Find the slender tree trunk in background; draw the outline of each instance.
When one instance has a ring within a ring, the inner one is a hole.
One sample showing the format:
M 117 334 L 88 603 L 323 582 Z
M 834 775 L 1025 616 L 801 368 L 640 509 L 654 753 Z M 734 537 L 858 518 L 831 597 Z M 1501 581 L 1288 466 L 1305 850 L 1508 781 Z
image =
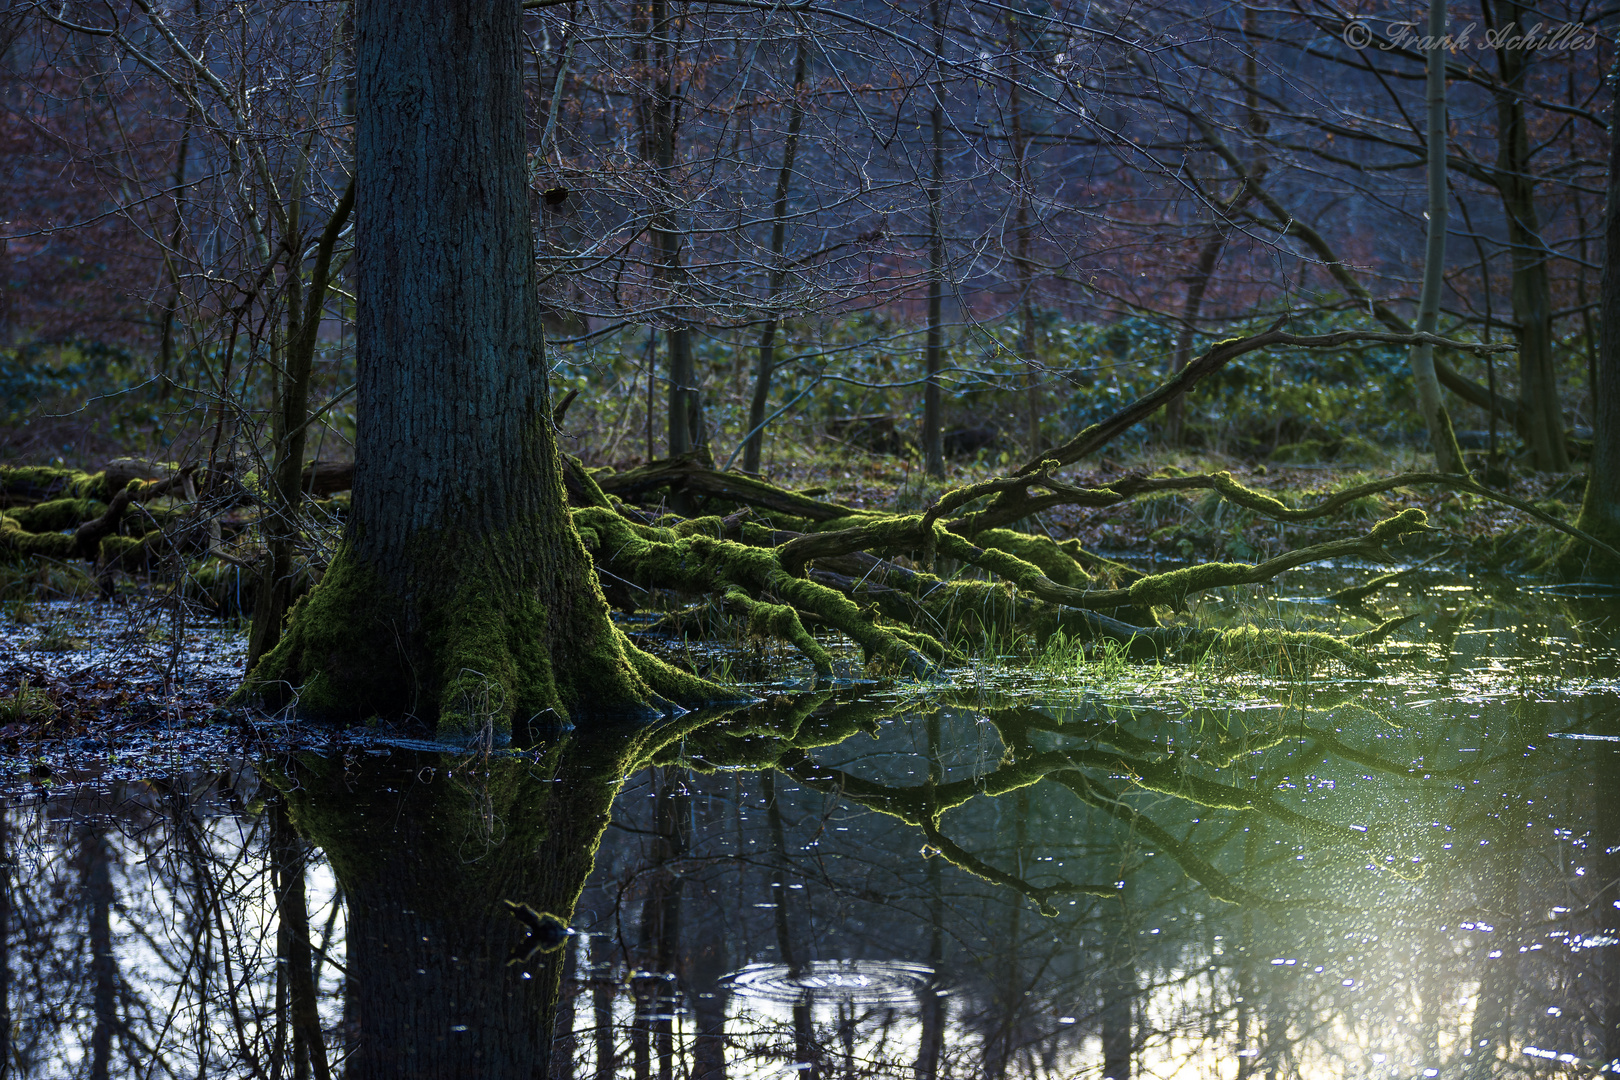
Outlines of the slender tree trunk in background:
M 806 77 L 808 42 L 801 29 L 796 55 L 788 127 L 773 205 L 773 218 L 771 240 L 771 265 L 766 303 L 769 314 L 760 337 L 755 385 L 749 415 L 742 471 L 754 474 L 759 473 L 766 412 L 775 363 L 776 337 L 779 326 L 776 304 L 786 279 L 785 249 L 787 208 L 804 109 L 803 91 Z
M 1424 275 L 1416 327 L 1420 333 L 1438 333 L 1438 318 L 1443 288 L 1449 199 L 1446 183 L 1446 155 L 1449 147 L 1445 65 L 1448 54 L 1438 43 L 1427 54 L 1427 228 Z M 1466 474 L 1467 472 L 1435 371 L 1432 345 L 1417 345 L 1409 350 L 1409 365 L 1439 472 Z M 1444 37 L 1446 21 L 1446 0 L 1430 0 L 1428 36 L 1437 43 Z
M 288 256 L 286 273 L 287 337 L 283 374 L 276 384 L 276 405 L 272 414 L 272 465 L 264 523 L 266 555 L 260 578 L 249 639 L 248 665 L 254 665 L 279 642 L 285 617 L 291 606 L 294 586 L 294 555 L 301 530 L 298 520 L 303 496 L 302 485 L 303 456 L 307 442 L 309 389 L 320 322 L 328 290 L 332 255 L 354 204 L 354 183 L 352 179 L 322 232 L 307 297 L 302 291 L 302 253 Z
M 630 663 L 633 653 L 613 626 L 564 500 L 553 430 L 535 281 L 530 193 L 526 173 L 519 1 L 399 5 L 363 0 L 356 5 L 357 135 L 357 440 L 353 496 L 345 536 L 319 585 L 302 604 L 280 644 L 253 669 L 247 689 L 277 706 L 296 698 L 301 713 L 335 719 L 411 715 L 467 737 L 508 729 L 513 717 L 644 708 L 650 691 Z
M 691 338 L 676 294 L 683 288 L 685 276 L 682 264 L 682 238 L 667 202 L 656 211 L 650 226 L 659 253 L 660 272 L 676 322 L 667 332 L 669 380 L 668 399 L 668 455 L 675 457 L 707 444 L 706 431 L 701 412 L 701 397 L 691 349 Z M 676 53 L 671 37 L 673 18 L 665 0 L 650 0 L 651 58 L 655 83 L 648 111 L 648 138 L 658 186 L 667 194 L 673 184 L 679 114 L 674 86 Z
M 1620 546 L 1620 137 L 1611 136 L 1603 237 L 1602 271 L 1599 289 L 1599 343 L 1592 390 L 1594 433 L 1594 445 L 1577 526 L 1612 545 Z M 1566 572 L 1620 579 L 1620 564 L 1584 545 L 1567 545 L 1561 560 Z M 1620 79 L 1620 60 L 1612 77 Z
M 926 473 L 936 479 L 944 477 L 942 404 L 939 376 L 943 366 L 943 300 L 945 257 L 942 221 L 942 182 L 944 171 L 944 137 L 943 84 L 939 60 L 935 60 L 933 85 L 933 103 L 930 115 L 931 135 L 931 164 L 926 194 L 929 213 L 929 281 L 925 354 L 926 381 L 924 389 L 923 444 Z M 935 56 L 942 56 L 944 49 L 944 9 L 942 0 L 929 0 L 934 32 Z
M 1034 269 L 1031 255 L 1033 235 L 1030 211 L 1032 183 L 1028 158 L 1029 139 L 1021 94 L 1021 73 L 1014 68 L 1008 81 L 1009 93 L 1008 129 L 1015 190 L 1014 233 L 1014 255 L 1015 283 L 1019 300 L 1019 332 L 1017 354 L 1024 371 L 1026 418 L 1026 458 L 1033 458 L 1043 448 L 1040 432 L 1040 393 L 1041 377 L 1037 353 L 1033 289 Z M 1023 52 L 1023 38 L 1016 10 L 1009 8 L 1006 15 L 1008 57 L 1015 59 Z
M 1213 273 L 1228 241 L 1231 226 L 1229 218 L 1253 198 L 1254 189 L 1266 176 L 1269 167 L 1262 140 L 1269 130 L 1269 121 L 1260 107 L 1259 86 L 1257 9 L 1253 3 L 1245 3 L 1243 13 L 1245 121 L 1251 138 L 1236 192 L 1215 209 L 1210 234 L 1205 238 L 1191 274 L 1187 280 L 1188 288 L 1168 375 L 1179 373 L 1190 362 L 1199 320 Z M 1185 395 L 1177 395 L 1165 407 L 1164 434 L 1166 446 L 1180 446 L 1184 441 Z
M 1191 359 L 1197 324 L 1208 285 L 1220 255 L 1227 242 L 1227 228 L 1223 221 L 1217 220 L 1200 249 L 1198 258 L 1188 279 L 1188 288 L 1169 373 L 1173 375 L 1183 369 Z M 1168 446 L 1181 446 L 1184 436 L 1184 395 L 1178 395 L 1166 405 L 1164 415 L 1164 440 Z
M 175 362 L 174 331 L 181 294 L 178 248 L 184 232 L 185 212 L 186 168 L 193 115 L 189 113 L 179 141 L 173 178 L 175 206 L 175 218 L 167 247 L 163 252 L 164 272 L 170 290 L 160 319 L 159 338 L 159 378 L 158 393 L 160 400 L 167 400 L 170 394 Z
M 85 899 L 88 903 L 89 972 L 91 979 L 91 1013 L 93 1021 L 89 1051 L 89 1075 L 92 1080 L 109 1080 L 113 1037 L 118 1028 L 116 968 L 112 944 L 111 918 L 115 898 L 111 875 L 112 852 L 104 825 L 84 826 L 82 851 Z
M 1529 68 L 1535 57 L 1534 51 L 1511 46 L 1496 49 L 1502 88 L 1497 94 L 1499 148 L 1495 178 L 1507 219 L 1511 272 L 1511 301 L 1518 328 L 1521 417 L 1521 433 L 1529 444 L 1536 469 L 1563 473 L 1569 469 L 1562 412 L 1558 396 L 1552 300 L 1545 241 L 1541 234 L 1535 200 L 1535 182 L 1524 103 Z M 1515 0 L 1495 0 L 1496 26 L 1523 35 L 1538 16 Z

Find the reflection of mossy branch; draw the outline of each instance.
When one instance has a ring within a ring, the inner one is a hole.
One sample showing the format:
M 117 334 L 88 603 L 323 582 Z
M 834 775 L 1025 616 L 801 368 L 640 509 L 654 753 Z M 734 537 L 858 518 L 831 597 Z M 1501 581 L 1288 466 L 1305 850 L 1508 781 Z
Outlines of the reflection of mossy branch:
M 1050 764 L 1056 759 L 1070 764 L 1128 776 L 1135 786 L 1211 809 L 1259 812 L 1321 843 L 1365 848 L 1369 843 L 1366 834 L 1318 820 L 1289 809 L 1267 795 L 1210 780 L 1191 773 L 1167 749 L 1133 735 L 1117 725 L 1095 725 L 1082 732 L 1073 731 L 1071 725 L 1040 724 L 1044 715 L 1030 708 L 994 711 L 989 717 L 1006 745 L 1012 748 L 1021 767 L 1028 768 L 1035 763 Z M 1111 752 L 1094 748 L 1036 752 L 1029 748 L 1028 733 L 1031 729 L 1051 731 L 1112 744 L 1127 752 Z M 1165 754 L 1159 761 L 1143 757 L 1143 753 Z M 1065 771 L 1054 767 L 1049 772 Z
M 979 795 L 996 795 L 1034 783 L 1049 770 L 1066 767 L 1060 755 L 1051 755 L 1040 761 L 997 770 L 992 776 L 952 784 L 897 788 L 856 777 L 846 772 L 819 765 L 796 748 L 783 753 L 778 768 L 808 788 L 837 796 L 876 812 L 891 816 L 920 829 L 941 857 L 966 872 L 990 882 L 1012 888 L 1033 900 L 1045 915 L 1058 914 L 1050 905 L 1051 896 L 1064 895 L 1118 896 L 1116 887 L 1062 881 L 1039 887 L 987 864 L 944 835 L 937 824 L 942 813 Z
M 1107 898 L 1119 898 L 1120 887 L 1112 884 L 1085 884 L 1062 881 L 1048 886 L 1037 886 L 1017 876 L 998 869 L 975 856 L 943 834 L 934 819 L 924 817 L 919 824 L 925 837 L 941 857 L 963 871 L 990 883 L 1013 889 L 1032 900 L 1043 915 L 1056 916 L 1059 912 L 1050 902 L 1053 897 L 1068 895 L 1086 895 Z
M 1162 827 L 1101 783 L 1076 770 L 1055 774 L 1052 779 L 1071 791 L 1085 804 L 1104 811 L 1127 825 L 1169 856 L 1192 878 L 1203 886 L 1212 898 L 1229 903 L 1261 907 L 1271 907 L 1275 902 L 1239 886 L 1205 859 L 1177 840 Z

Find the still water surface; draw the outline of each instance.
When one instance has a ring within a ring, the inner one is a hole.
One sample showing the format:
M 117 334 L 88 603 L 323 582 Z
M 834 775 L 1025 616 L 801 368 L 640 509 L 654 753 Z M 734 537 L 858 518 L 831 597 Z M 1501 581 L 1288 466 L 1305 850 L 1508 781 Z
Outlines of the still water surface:
M 1296 654 L 1272 658 L 1267 675 L 1228 668 L 1078 665 L 1046 673 L 965 672 L 951 690 L 871 685 L 776 699 L 757 709 L 686 718 L 643 744 L 640 764 L 579 735 L 531 755 L 465 756 L 350 740 L 325 753 L 13 794 L 4 806 L 6 1075 L 111 1077 L 456 1075 L 590 1077 L 1592 1077 L 1620 1055 L 1620 685 L 1606 604 L 1522 593 L 1503 599 L 1466 586 L 1405 600 L 1419 617 L 1391 641 L 1380 676 L 1354 677 Z M 529 954 L 505 898 L 562 909 L 578 890 L 571 934 L 559 952 Z M 551 1059 L 534 1031 L 556 981 L 557 1041 Z

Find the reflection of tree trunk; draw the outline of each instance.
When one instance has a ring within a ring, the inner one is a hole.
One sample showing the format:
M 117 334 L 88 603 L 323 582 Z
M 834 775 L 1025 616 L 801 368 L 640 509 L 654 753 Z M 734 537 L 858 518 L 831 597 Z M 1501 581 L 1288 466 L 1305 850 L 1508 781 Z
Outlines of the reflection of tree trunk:
M 785 830 L 776 793 L 774 774 L 767 771 L 761 774 L 761 785 L 767 812 L 767 822 L 772 844 L 775 865 L 771 885 L 778 953 L 781 963 L 796 976 L 801 968 L 792 939 L 788 905 L 788 879 L 791 869 L 786 849 Z M 801 1075 L 814 1080 L 820 1077 L 820 1055 L 814 1032 L 812 1004 L 807 996 L 793 1004 L 792 1012 L 795 1041 L 795 1064 L 802 1066 Z
M 1288 1049 L 1288 1015 L 1284 989 L 1279 983 L 1278 969 L 1272 969 L 1266 980 L 1269 984 L 1264 1000 L 1265 1018 L 1265 1035 L 1261 1060 L 1266 1080 L 1282 1080 Z
M 665 768 L 657 773 L 655 838 L 652 845 L 648 892 L 643 903 L 639 933 L 640 969 L 647 974 L 633 980 L 636 1008 L 632 1039 L 637 1079 L 650 1075 L 650 1053 L 655 1044 L 659 1059 L 658 1080 L 670 1080 L 673 1070 L 674 970 L 680 926 L 682 881 L 667 865 L 684 854 L 684 838 L 681 827 L 689 801 L 685 785 Z
M 1620 939 L 1620 816 L 1614 812 L 1620 805 L 1620 753 L 1605 748 L 1595 751 L 1592 815 L 1594 842 L 1588 849 L 1594 856 L 1591 869 L 1598 893 L 1589 908 L 1597 915 L 1593 929 L 1595 938 Z M 1602 1028 L 1599 1040 L 1603 1061 L 1620 1061 L 1620 945 L 1596 949 L 1599 985 L 1596 1015 Z M 1611 724 L 1609 735 L 1619 734 Z
M 997 981 L 996 1028 L 987 1034 L 984 1058 L 984 1074 L 992 1080 L 1005 1078 L 1013 1053 L 1017 1021 L 1024 1007 L 1020 944 L 1022 939 L 1021 924 L 1023 897 L 1011 895 L 1005 940 L 1007 944 Z M 1024 876 L 1024 850 L 1027 839 L 1029 804 L 1028 788 L 1020 788 L 1014 798 L 1014 839 L 1011 863 L 1017 876 Z
M 295 833 L 287 816 L 285 803 L 277 801 L 272 812 L 272 862 L 278 923 L 278 973 L 286 982 L 288 1006 L 293 1032 L 292 1046 L 295 1077 L 300 1079 L 312 1075 L 320 1080 L 331 1077 L 319 1017 L 316 990 L 312 973 L 312 957 L 305 891 L 305 842 Z
M 579 942 L 572 940 L 566 944 L 563 957 L 562 988 L 559 999 L 558 1014 L 553 1042 L 552 1066 L 549 1080 L 574 1080 L 578 1041 L 575 1025 L 576 1000 L 579 990 L 578 968 L 579 964 Z
M 613 1020 L 613 1005 L 616 982 L 613 976 L 616 959 L 616 946 L 612 937 L 604 934 L 591 937 L 592 996 L 596 1061 L 595 1080 L 614 1080 L 616 1053 Z
M 112 949 L 111 916 L 114 894 L 110 871 L 112 852 L 103 826 L 85 827 L 82 852 L 85 895 L 89 905 L 88 934 L 92 988 L 92 1004 L 93 1028 L 91 1037 L 89 1074 L 92 1080 L 108 1080 L 112 1042 L 117 1026 L 116 1001 L 116 968 Z
M 721 925 L 713 913 L 718 910 L 718 904 L 707 904 L 709 916 L 694 925 L 685 968 L 685 983 L 688 988 L 695 1018 L 696 1031 L 693 1046 L 693 1080 L 725 1080 L 725 1020 L 727 993 L 719 979 L 727 972 L 729 959 Z
M 1133 1051 L 1133 1005 L 1137 990 L 1130 914 L 1123 894 L 1106 934 L 1107 942 L 1101 981 L 1101 1036 L 1103 1055 L 1103 1077 L 1107 1080 L 1130 1080 Z
M 725 1080 L 725 1020 L 728 992 L 721 980 L 729 970 L 730 960 L 726 939 L 726 925 L 719 913 L 723 910 L 721 897 L 714 894 L 712 885 L 704 885 L 705 895 L 693 899 L 694 911 L 702 912 L 702 916 L 688 921 L 688 940 L 682 965 L 683 985 L 694 1014 L 695 1023 L 692 1080 Z M 723 810 L 707 813 L 716 804 L 706 799 L 699 806 L 699 834 L 714 835 L 724 831 L 726 814 Z M 734 800 L 730 804 L 734 813 L 741 813 L 741 806 Z
M 8 804 L 0 799 L 0 1078 L 11 1077 L 12 1063 L 10 991 L 11 987 L 10 970 L 11 954 L 10 945 L 12 926 L 11 895 L 12 883 L 10 851 L 10 825 Z
M 919 1049 L 915 1069 L 916 1080 L 936 1080 L 942 1055 L 945 1015 L 945 999 L 939 992 L 944 940 L 943 928 L 944 914 L 941 859 L 936 857 L 926 860 L 926 887 L 929 909 L 929 944 L 927 962 L 933 976 L 921 991 Z M 944 777 L 939 758 L 940 734 L 940 714 L 935 710 L 929 716 L 926 724 L 929 779 L 930 786 L 939 784 Z
M 1494 934 L 1484 935 L 1485 943 L 1479 947 L 1501 955 L 1482 959 L 1479 968 L 1481 975 L 1468 1042 L 1464 1050 L 1465 1080 L 1489 1080 L 1497 1075 L 1500 1049 L 1509 1045 L 1511 1034 L 1511 1011 L 1517 973 L 1517 936 L 1509 922 L 1517 905 L 1518 881 L 1522 865 L 1522 853 L 1511 843 L 1515 838 L 1497 829 L 1496 853 L 1486 856 L 1485 874 L 1489 875 L 1490 898 L 1487 909 L 1497 921 Z
M 624 764 L 618 757 L 575 746 L 576 758 L 554 749 L 542 762 L 495 758 L 474 773 L 462 757 L 400 754 L 359 767 L 311 758 L 297 761 L 285 786 L 293 822 L 326 851 L 348 903 L 347 965 L 354 981 L 359 1032 L 345 1075 L 353 1080 L 456 1076 L 530 1079 L 547 1076 L 562 967 L 558 953 L 533 955 L 517 966 L 506 962 L 522 938 L 521 926 L 502 903 L 508 899 L 568 918 L 588 874 Z M 455 776 L 426 781 L 440 769 Z
M 1519 892 L 1524 860 L 1521 818 L 1514 795 L 1506 795 L 1497 812 L 1486 817 L 1488 845 L 1475 857 L 1480 877 L 1475 886 L 1483 900 L 1483 917 L 1495 927 L 1491 932 L 1474 935 L 1481 940 L 1475 947 L 1489 954 L 1477 960 L 1480 979 L 1468 1040 L 1463 1050 L 1463 1080 L 1488 1080 L 1498 1074 L 1501 1052 L 1511 1044 L 1512 1006 L 1516 993 L 1520 909 Z M 1547 730 L 1544 710 L 1523 702 L 1515 715 L 1514 731 L 1503 741 L 1522 748 L 1527 733 Z M 1508 763 L 1494 779 L 1506 793 L 1523 791 L 1528 785 L 1525 771 Z
M 1241 917 L 1241 933 L 1236 964 L 1237 1006 L 1236 1023 L 1236 1039 L 1239 1050 L 1237 1080 L 1246 1080 L 1253 1072 L 1255 1047 L 1251 1043 L 1251 1020 L 1257 993 L 1254 965 L 1255 941 L 1252 909 L 1246 906 Z M 1246 888 L 1254 889 L 1252 877 L 1256 858 L 1259 827 L 1257 815 L 1248 814 L 1248 827 L 1245 831 L 1243 882 Z

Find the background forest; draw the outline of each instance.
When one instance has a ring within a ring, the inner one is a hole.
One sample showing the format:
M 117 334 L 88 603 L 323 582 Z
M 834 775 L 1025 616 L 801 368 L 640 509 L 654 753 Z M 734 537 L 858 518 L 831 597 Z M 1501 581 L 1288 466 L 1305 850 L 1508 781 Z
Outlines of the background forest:
M 587 464 L 635 464 L 704 446 L 717 464 L 778 474 L 828 446 L 894 453 L 939 476 L 947 454 L 1007 462 L 1053 444 L 1161 381 L 1217 340 L 1260 330 L 1284 316 L 1297 333 L 1413 328 L 1424 266 L 1426 134 L 1422 10 L 1387 4 L 982 4 L 558 3 L 540 0 L 525 21 L 535 226 L 556 389 L 582 391 L 562 426 Z M 116 454 L 239 463 L 263 476 L 297 434 L 313 458 L 342 461 L 352 432 L 352 306 L 344 284 L 353 84 L 347 4 L 155 4 L 10 6 L 3 22 L 5 79 L 0 145 L 6 180 L 1 369 L 8 459 L 94 465 Z M 1446 66 L 1448 231 L 1436 330 L 1451 339 L 1514 343 L 1517 360 L 1440 353 L 1435 362 L 1462 445 L 1534 470 L 1564 472 L 1591 437 L 1611 46 L 1585 5 L 1453 4 Z M 1133 439 L 1252 459 L 1369 465 L 1426 441 L 1404 348 L 1367 344 L 1325 352 L 1260 351 L 1233 363 Z M 307 399 L 313 421 L 287 421 Z

